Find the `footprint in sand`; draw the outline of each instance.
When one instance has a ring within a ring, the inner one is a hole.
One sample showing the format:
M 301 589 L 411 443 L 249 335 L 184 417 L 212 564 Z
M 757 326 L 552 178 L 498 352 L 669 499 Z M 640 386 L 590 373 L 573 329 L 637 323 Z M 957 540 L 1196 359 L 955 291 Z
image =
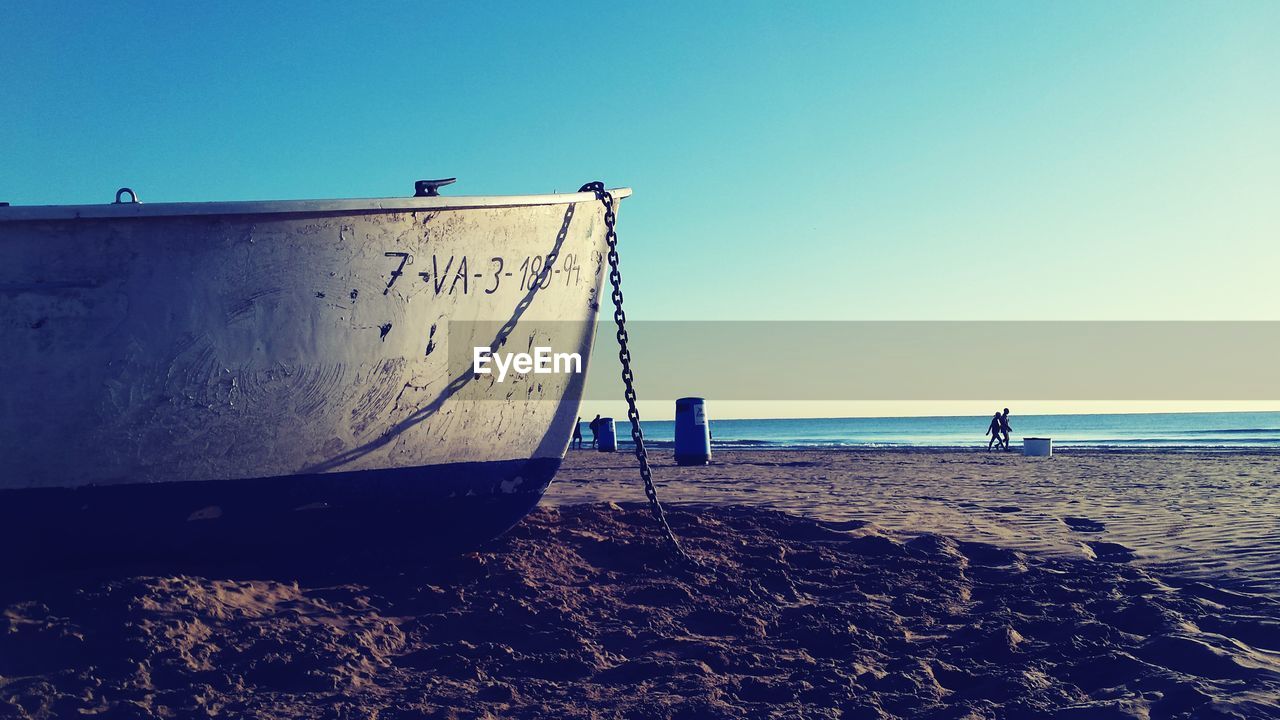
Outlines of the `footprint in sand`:
M 1073 531 L 1087 533 L 1095 533 L 1104 531 L 1106 526 L 1102 523 L 1088 518 L 1069 516 L 1063 518 L 1063 522 Z
M 1115 563 L 1126 563 L 1131 561 L 1137 556 L 1132 549 L 1118 543 L 1114 543 L 1095 541 L 1090 541 L 1083 544 L 1087 554 L 1099 561 Z

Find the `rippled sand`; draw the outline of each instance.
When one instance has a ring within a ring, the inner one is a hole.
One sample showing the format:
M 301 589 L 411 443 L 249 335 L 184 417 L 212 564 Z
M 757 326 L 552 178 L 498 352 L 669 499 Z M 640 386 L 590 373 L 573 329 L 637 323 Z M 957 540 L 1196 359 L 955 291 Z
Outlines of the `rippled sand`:
M 181 574 L 128 570 L 62 577 L 5 589 L 0 650 L 0 718 L 108 717 L 351 718 L 386 720 L 433 718 L 1128 718 L 1275 717 L 1280 683 L 1275 600 L 1198 583 L 1173 586 L 1132 565 L 1043 556 L 934 535 L 905 539 L 861 522 L 815 522 L 772 511 L 740 507 L 673 509 L 671 523 L 702 568 L 671 564 L 643 506 L 594 505 L 539 510 L 493 547 L 429 568 L 410 558 L 336 560 L 303 573 L 263 561 Z
M 5 579 L 0 594 L 0 717 L 420 719 L 445 718 L 1101 718 L 1280 718 L 1280 596 L 1274 590 L 1275 524 L 1258 515 L 1274 510 L 1275 460 L 1269 456 L 1089 455 L 1040 460 L 958 453 L 741 453 L 720 455 L 712 468 L 657 468 L 673 527 L 700 567 L 677 564 L 659 539 L 644 504 L 622 502 L 643 498 L 630 456 L 573 453 L 545 505 L 504 537 L 475 553 L 428 563 L 420 553 L 365 548 L 349 557 L 206 558 Z
M 860 519 L 899 531 L 938 533 L 1022 549 L 1135 562 L 1142 567 L 1203 578 L 1280 597 L 1280 453 L 1219 453 L 1066 451 L 1049 458 L 1025 458 L 1014 453 L 911 451 L 733 451 L 716 453 L 712 466 L 683 468 L 670 464 L 670 450 L 653 453 L 666 502 L 756 505 L 829 520 Z M 546 500 L 551 503 L 644 500 L 630 453 L 609 454 L 571 451 Z

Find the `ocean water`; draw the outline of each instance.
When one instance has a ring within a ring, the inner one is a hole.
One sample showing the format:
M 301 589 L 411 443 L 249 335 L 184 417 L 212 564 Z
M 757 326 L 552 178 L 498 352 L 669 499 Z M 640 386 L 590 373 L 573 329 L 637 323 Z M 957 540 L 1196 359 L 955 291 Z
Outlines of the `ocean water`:
M 1012 447 L 1020 447 L 1022 437 L 1051 437 L 1058 447 L 1204 449 L 1280 448 L 1280 412 L 1231 412 L 1225 413 L 1081 414 L 1071 415 L 1010 415 Z M 937 417 L 711 420 L 714 448 L 879 447 L 957 448 L 987 446 L 986 429 L 991 416 Z M 660 448 L 673 444 L 674 421 L 644 421 L 646 442 Z M 618 428 L 618 437 L 629 439 L 630 431 L 623 417 Z

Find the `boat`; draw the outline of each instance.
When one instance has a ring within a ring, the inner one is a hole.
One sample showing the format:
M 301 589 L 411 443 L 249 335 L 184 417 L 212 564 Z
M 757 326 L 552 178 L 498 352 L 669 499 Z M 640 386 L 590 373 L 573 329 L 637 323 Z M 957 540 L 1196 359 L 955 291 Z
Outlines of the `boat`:
M 357 539 L 393 542 L 424 552 L 471 547 L 506 531 L 537 504 L 560 466 L 575 425 L 594 336 L 608 252 L 604 205 L 594 192 L 517 196 L 441 196 L 442 181 L 420 181 L 413 196 L 370 199 L 181 203 L 144 203 L 127 187 L 103 205 L 0 206 L 0 380 L 0 533 L 7 545 L 74 554 L 106 545 L 121 553 L 197 547 L 210 553 L 234 545 L 257 549 L 285 542 L 341 546 Z M 482 375 L 465 362 L 477 347 L 495 351 L 505 346 L 563 348 L 581 355 L 580 373 Z M 610 191 L 615 203 L 631 193 L 623 188 Z

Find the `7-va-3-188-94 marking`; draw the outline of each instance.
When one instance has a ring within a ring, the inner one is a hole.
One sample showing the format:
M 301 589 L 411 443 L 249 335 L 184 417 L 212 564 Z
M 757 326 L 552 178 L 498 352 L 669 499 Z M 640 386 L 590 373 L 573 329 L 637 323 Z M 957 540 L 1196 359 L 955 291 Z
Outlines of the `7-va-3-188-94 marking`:
M 431 269 L 417 272 L 422 282 L 430 284 L 436 295 L 469 294 L 473 287 L 487 294 L 496 293 L 504 284 L 509 285 L 518 277 L 518 290 L 530 290 L 542 272 L 545 260 L 542 255 L 525 256 L 518 266 L 501 256 L 489 257 L 485 263 L 472 263 L 467 255 L 455 256 L 431 255 Z M 540 288 L 546 289 L 561 278 L 565 287 L 579 285 L 582 281 L 581 265 L 575 253 L 567 253 L 562 256 L 557 266 L 541 280 Z M 385 257 L 397 259 L 397 266 L 391 271 L 383 295 L 388 294 L 395 283 L 405 272 L 405 268 L 414 264 L 414 255 L 402 252 L 385 252 Z M 484 268 L 479 272 L 472 272 L 477 264 Z

